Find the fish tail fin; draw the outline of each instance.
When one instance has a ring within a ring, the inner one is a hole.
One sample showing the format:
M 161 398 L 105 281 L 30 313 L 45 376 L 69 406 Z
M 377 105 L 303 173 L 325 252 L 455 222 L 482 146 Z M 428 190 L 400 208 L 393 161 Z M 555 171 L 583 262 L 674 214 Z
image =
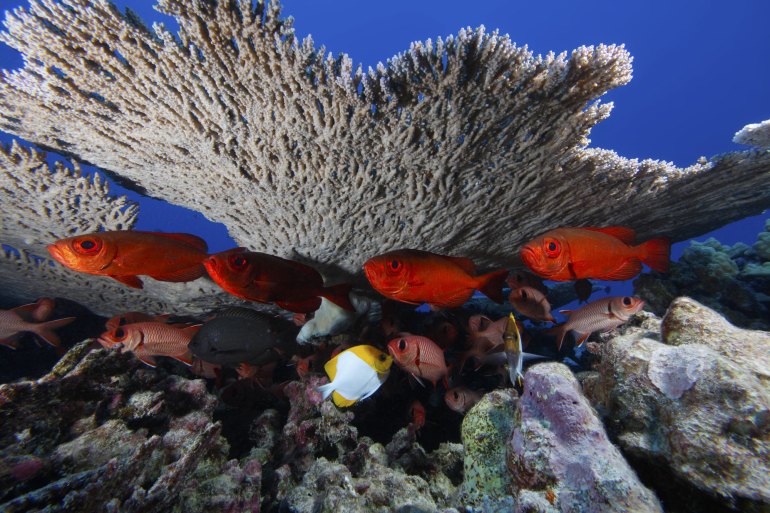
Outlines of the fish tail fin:
M 555 336 L 557 343 L 557 351 L 561 351 L 562 344 L 568 330 L 565 329 L 565 324 L 560 324 L 546 330 L 545 331 L 546 334 Z
M 331 395 L 334 390 L 333 384 L 331 383 L 327 383 L 327 384 L 317 387 L 317 390 L 322 393 L 322 396 L 325 401 L 330 395 Z
M 664 273 L 668 271 L 670 260 L 671 239 L 667 237 L 661 237 L 644 242 L 637 247 L 640 249 L 640 260 L 651 268 L 659 272 Z
M 509 272 L 507 269 L 504 269 L 483 275 L 478 277 L 478 281 L 476 289 L 498 304 L 502 304 L 504 300 L 502 289 L 508 276 Z
M 356 311 L 350 299 L 349 294 L 352 289 L 352 284 L 343 283 L 321 289 L 320 294 L 321 297 L 325 298 L 338 306 L 344 309 L 352 312 Z
M 34 333 L 50 345 L 58 348 L 61 344 L 59 337 L 54 332 L 54 330 L 67 325 L 76 320 L 76 317 L 68 317 L 66 318 L 58 319 L 38 324 L 35 326 Z

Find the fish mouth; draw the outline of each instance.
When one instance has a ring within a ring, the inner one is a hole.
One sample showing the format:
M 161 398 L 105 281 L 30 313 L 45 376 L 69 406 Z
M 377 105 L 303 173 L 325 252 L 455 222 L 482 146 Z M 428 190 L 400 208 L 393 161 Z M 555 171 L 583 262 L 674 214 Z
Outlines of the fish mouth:
M 533 268 L 533 264 L 535 263 L 537 259 L 535 253 L 535 252 L 532 248 L 528 246 L 524 246 L 520 252 L 520 257 L 528 267 Z
M 213 278 L 214 276 L 219 274 L 219 262 L 215 257 L 211 256 L 204 260 L 203 264 L 209 275 Z
M 58 246 L 54 243 L 46 246 L 48 251 L 54 259 L 61 263 L 65 262 L 63 254 Z

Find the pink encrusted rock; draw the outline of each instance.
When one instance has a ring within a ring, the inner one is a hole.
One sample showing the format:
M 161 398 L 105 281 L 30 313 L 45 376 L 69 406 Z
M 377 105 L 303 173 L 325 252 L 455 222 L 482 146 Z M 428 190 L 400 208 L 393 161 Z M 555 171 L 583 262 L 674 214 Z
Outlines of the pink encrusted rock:
M 581 392 L 578 382 L 566 366 L 558 363 L 546 363 L 532 367 L 525 375 L 524 392 L 518 403 L 513 432 L 509 446 L 509 464 L 518 494 L 535 492 L 541 494 L 558 510 L 592 513 L 607 512 L 663 512 L 655 494 L 643 486 L 620 452 L 609 440 L 602 424 L 588 401 Z

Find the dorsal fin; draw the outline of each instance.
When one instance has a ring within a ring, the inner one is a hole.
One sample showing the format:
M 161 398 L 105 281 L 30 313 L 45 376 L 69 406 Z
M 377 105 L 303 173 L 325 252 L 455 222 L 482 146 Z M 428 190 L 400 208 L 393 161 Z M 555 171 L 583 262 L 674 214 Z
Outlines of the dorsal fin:
M 137 232 L 140 233 L 145 233 L 173 239 L 186 244 L 203 252 L 208 252 L 208 247 L 206 241 L 199 237 L 188 233 L 174 233 L 152 232 Z
M 632 244 L 636 238 L 636 234 L 634 230 L 629 228 L 618 226 L 612 226 L 603 228 L 591 227 L 583 227 L 583 229 L 587 230 L 600 232 L 614 237 L 627 244 Z
M 475 275 L 476 271 L 475 263 L 471 259 L 463 257 L 445 256 L 445 258 L 449 260 L 456 265 L 461 268 L 470 275 Z

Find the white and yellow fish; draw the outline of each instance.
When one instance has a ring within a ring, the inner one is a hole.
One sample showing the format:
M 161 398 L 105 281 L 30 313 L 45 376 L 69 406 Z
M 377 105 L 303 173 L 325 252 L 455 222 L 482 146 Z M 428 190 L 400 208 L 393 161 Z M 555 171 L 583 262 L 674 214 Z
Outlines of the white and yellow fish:
M 325 399 L 331 395 L 334 402 L 338 407 L 347 407 L 352 405 L 357 401 L 371 396 L 384 382 L 387 378 L 393 361 L 392 357 L 372 346 L 366 345 L 358 345 L 343 351 L 326 363 L 324 368 L 331 381 L 327 384 L 317 387 Z

